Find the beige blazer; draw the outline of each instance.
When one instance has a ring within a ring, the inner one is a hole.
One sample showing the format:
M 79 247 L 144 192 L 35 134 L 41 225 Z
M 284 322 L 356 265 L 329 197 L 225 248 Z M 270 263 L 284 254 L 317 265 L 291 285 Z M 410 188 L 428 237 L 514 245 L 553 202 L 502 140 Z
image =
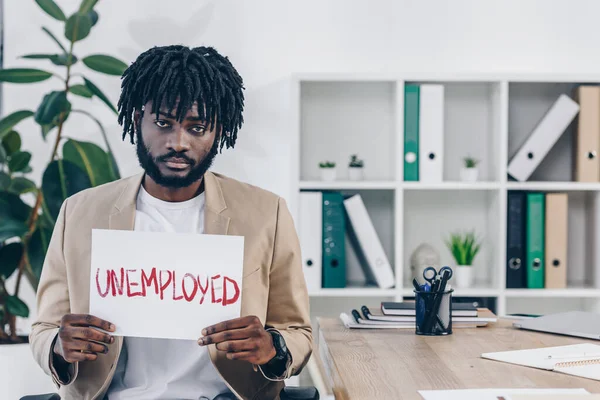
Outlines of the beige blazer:
M 299 242 L 293 221 L 284 199 L 265 190 L 208 171 L 205 175 L 205 234 L 240 235 L 245 237 L 241 315 L 255 315 L 265 324 L 279 330 L 284 337 L 293 360 L 286 373 L 285 378 L 298 374 L 305 365 L 312 351 L 312 331 L 310 323 L 308 295 L 302 270 Z M 69 313 L 89 313 L 89 289 L 91 258 L 91 229 L 133 230 L 137 196 L 144 174 L 140 174 L 78 193 L 65 201 L 61 208 L 50 243 L 37 293 L 38 316 L 33 324 L 30 345 L 36 361 L 53 380 L 64 399 L 102 399 L 111 382 L 123 343 L 122 337 L 117 337 L 106 355 L 100 355 L 96 361 L 74 363 L 69 381 L 62 382 L 51 364 L 52 345 L 63 315 Z M 266 379 L 261 370 L 247 362 L 229 360 L 211 344 L 209 350 L 211 360 L 230 389 L 241 399 L 275 399 L 284 385 L 283 381 Z

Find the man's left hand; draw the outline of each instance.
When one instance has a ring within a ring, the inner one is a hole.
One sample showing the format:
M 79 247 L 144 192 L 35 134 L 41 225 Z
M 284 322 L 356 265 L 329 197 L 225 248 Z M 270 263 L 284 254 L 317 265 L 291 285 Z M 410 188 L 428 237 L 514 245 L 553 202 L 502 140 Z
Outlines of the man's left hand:
M 247 316 L 222 322 L 206 328 L 202 331 L 203 337 L 198 340 L 198 344 L 202 346 L 215 343 L 218 350 L 227 352 L 226 357 L 232 360 L 243 360 L 258 365 L 263 365 L 270 361 L 277 354 L 273 344 L 272 336 L 265 329 L 257 316 Z

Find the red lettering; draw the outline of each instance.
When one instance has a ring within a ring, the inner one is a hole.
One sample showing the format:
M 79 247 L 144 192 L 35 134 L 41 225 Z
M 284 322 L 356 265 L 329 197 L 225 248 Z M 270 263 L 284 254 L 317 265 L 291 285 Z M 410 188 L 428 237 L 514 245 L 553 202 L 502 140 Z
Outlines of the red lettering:
M 186 301 L 191 302 L 195 296 L 198 290 L 198 284 L 195 277 L 191 274 L 190 273 L 186 273 L 183 278 L 182 282 L 182 286 L 183 294 L 185 298 Z M 191 295 L 188 295 L 185 284 L 185 278 L 187 278 L 188 277 L 192 278 L 193 288 Z
M 156 269 L 157 268 L 153 267 L 149 277 L 147 276 L 145 271 L 142 268 L 141 272 L 142 292 L 142 296 L 146 297 L 146 287 L 148 286 L 149 287 L 154 281 L 154 291 L 158 296 L 158 283 L 156 275 Z
M 173 271 L 173 278 L 172 282 L 173 292 L 173 300 L 175 300 L 175 301 L 183 299 L 183 297 L 182 295 L 178 296 L 176 296 L 176 282 L 175 271 Z M 183 285 L 183 282 L 182 283 Z
M 98 293 L 102 298 L 106 297 L 110 288 L 110 273 L 107 269 L 106 274 L 107 276 L 106 291 L 102 293 L 99 282 L 99 276 L 100 270 L 98 267 L 96 275 L 96 281 Z
M 219 279 L 221 276 L 222 275 L 218 274 L 212 277 L 211 278 L 211 293 L 212 295 L 211 299 L 213 304 L 222 302 L 222 299 L 216 299 L 215 296 L 215 290 L 214 281 L 215 279 Z
M 160 288 L 160 299 L 163 300 L 164 298 L 164 290 L 168 287 L 170 283 L 172 278 L 172 274 L 171 271 L 167 270 L 161 270 L 159 274 Z M 168 275 L 168 280 L 163 285 L 163 272 L 166 272 Z
M 202 293 L 202 297 L 199 304 L 202 304 L 209 287 L 209 281 L 207 276 L 206 280 L 206 285 L 204 288 L 200 282 L 200 278 L 198 275 L 198 285 Z
M 117 295 L 117 290 L 119 294 L 119 295 L 123 295 L 123 288 L 125 281 L 124 273 L 125 275 L 125 273 L 123 268 L 120 269 L 121 273 L 121 277 L 120 284 L 117 278 L 116 274 L 114 270 L 111 270 L 111 274 L 110 272 L 112 284 L 112 293 L 113 297 Z
M 130 297 L 142 296 L 142 292 L 141 291 L 135 292 L 131 292 L 131 287 L 139 286 L 139 282 L 130 282 L 129 275 L 130 272 L 135 272 L 138 270 L 136 269 L 129 269 L 126 271 L 127 291 L 127 296 Z M 144 295 L 145 297 L 145 292 Z
M 228 304 L 233 304 L 238 300 L 240 292 L 238 284 L 236 281 L 226 276 L 224 276 L 223 291 L 223 306 L 230 305 Z M 230 300 L 227 296 L 227 283 L 230 282 L 233 284 L 235 293 L 233 295 Z

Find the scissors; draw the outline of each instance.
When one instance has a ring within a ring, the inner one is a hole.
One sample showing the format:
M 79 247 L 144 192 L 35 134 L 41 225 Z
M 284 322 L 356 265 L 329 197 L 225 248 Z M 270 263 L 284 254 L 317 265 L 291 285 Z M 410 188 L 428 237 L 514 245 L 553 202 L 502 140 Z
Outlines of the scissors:
M 452 277 L 453 273 L 452 269 L 447 266 L 445 266 L 440 269 L 439 274 L 438 271 L 433 267 L 428 267 L 424 269 L 423 273 L 423 277 L 433 288 L 433 283 L 438 277 L 442 277 L 445 271 L 449 272 L 448 280 Z

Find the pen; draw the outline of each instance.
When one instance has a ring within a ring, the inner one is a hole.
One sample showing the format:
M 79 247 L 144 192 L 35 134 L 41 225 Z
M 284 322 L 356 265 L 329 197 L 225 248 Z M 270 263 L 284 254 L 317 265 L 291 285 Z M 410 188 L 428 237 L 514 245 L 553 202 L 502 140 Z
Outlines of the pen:
M 359 323 L 360 315 L 354 308 L 352 311 L 352 314 L 356 322 Z
M 434 322 L 439 319 L 438 313 L 441 302 L 442 297 L 443 297 L 447 282 L 449 278 L 450 273 L 444 270 L 441 282 L 437 286 L 436 290 L 434 294 L 433 303 L 432 309 L 428 319 L 425 324 L 425 331 L 428 332 L 430 331 Z M 444 328 L 443 324 L 441 328 Z

